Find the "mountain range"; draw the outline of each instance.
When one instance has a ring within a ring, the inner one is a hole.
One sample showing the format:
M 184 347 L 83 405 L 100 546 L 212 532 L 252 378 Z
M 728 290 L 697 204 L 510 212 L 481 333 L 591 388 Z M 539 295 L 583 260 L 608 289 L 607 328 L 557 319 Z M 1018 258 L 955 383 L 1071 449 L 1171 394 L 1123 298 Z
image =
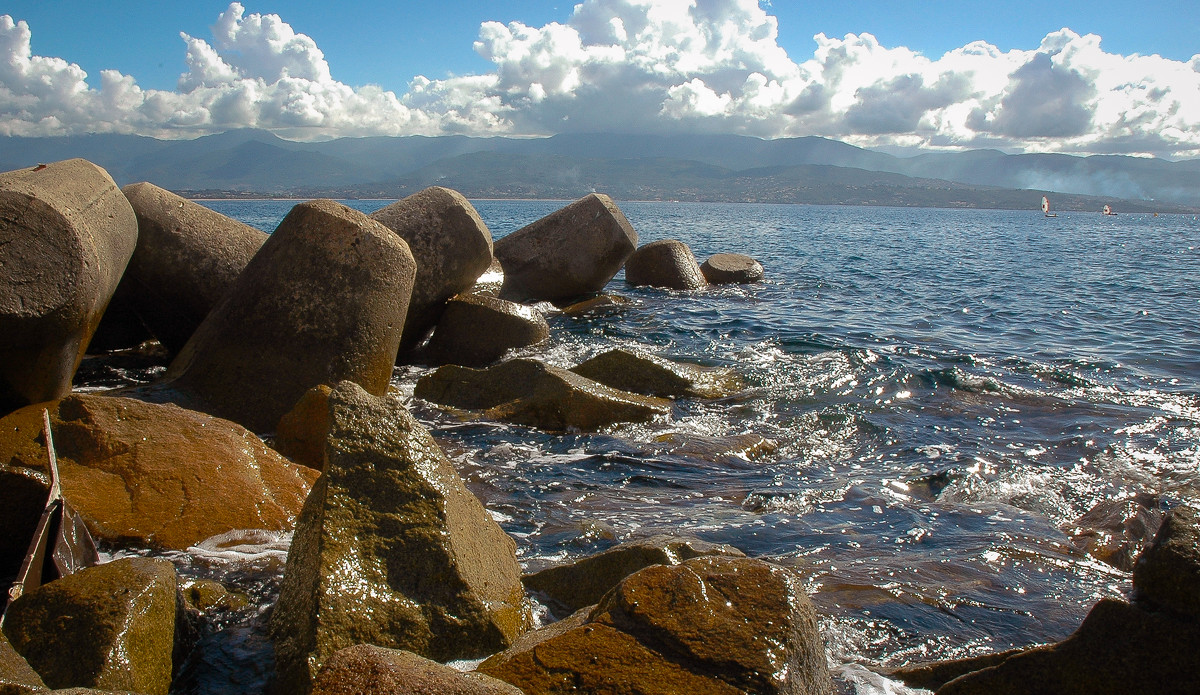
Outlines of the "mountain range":
M 657 135 L 567 134 L 544 138 L 437 136 L 343 138 L 321 142 L 291 142 L 262 130 L 236 130 L 191 140 L 162 140 L 136 135 L 101 134 L 44 138 L 0 137 L 0 171 L 74 157 L 84 157 L 104 167 L 120 185 L 144 180 L 185 195 L 220 197 L 283 196 L 288 197 L 399 198 L 431 185 L 444 185 L 475 198 L 575 198 L 592 191 L 604 192 L 619 200 L 690 200 L 1036 209 L 1042 195 L 1052 196 L 1056 210 L 1097 210 L 1107 202 L 1122 211 L 1197 212 L 1200 208 L 1200 160 L 1172 161 L 1124 156 L 1076 156 L 1060 154 L 1007 154 L 991 149 L 901 157 L 815 136 L 769 140 L 737 135 Z

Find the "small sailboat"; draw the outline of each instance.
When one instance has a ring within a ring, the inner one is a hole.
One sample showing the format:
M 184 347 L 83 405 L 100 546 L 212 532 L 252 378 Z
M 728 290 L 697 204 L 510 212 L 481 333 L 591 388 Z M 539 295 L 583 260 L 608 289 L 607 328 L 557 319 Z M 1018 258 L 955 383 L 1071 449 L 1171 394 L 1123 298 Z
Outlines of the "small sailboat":
M 1049 201 L 1047 197 L 1043 195 L 1041 203 L 1041 208 L 1043 212 L 1045 217 L 1057 217 L 1056 213 L 1051 213 Z
M 1113 216 L 1118 213 L 1113 212 L 1109 204 L 1105 204 L 1102 209 L 1102 214 L 1106 216 Z

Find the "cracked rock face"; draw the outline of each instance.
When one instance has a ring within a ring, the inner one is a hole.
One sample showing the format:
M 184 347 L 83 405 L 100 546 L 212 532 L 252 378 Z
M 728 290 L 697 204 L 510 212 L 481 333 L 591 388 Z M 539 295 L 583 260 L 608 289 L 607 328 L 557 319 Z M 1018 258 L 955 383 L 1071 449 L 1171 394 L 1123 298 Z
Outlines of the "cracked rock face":
M 292 463 L 264 445 L 257 436 L 234 423 L 172 405 L 152 404 L 126 398 L 79 394 L 56 403 L 26 407 L 0 420 L 0 519 L 9 530 L 29 524 L 29 533 L 13 533 L 22 540 L 9 550 L 23 554 L 48 491 L 45 445 L 42 436 L 42 408 L 48 405 L 64 497 L 82 515 L 93 537 L 111 544 L 182 550 L 215 535 L 236 529 L 290 530 L 318 473 Z

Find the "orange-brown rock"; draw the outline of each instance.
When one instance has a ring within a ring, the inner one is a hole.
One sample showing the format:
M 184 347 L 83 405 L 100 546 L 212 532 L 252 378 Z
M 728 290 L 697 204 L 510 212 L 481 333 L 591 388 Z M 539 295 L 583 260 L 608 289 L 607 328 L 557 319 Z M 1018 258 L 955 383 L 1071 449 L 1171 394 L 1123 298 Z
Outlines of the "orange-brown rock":
M 524 577 L 523 581 L 527 588 L 540 593 L 557 608 L 572 612 L 599 602 L 603 595 L 625 578 L 637 571 L 655 564 L 674 565 L 699 556 L 720 554 L 743 557 L 743 553 L 732 546 L 710 543 L 693 538 L 660 535 L 626 542 L 570 564 L 548 568 Z
M 282 417 L 277 427 L 274 442 L 275 449 L 295 462 L 321 471 L 324 467 L 324 446 L 329 427 L 327 399 L 332 389 L 329 385 L 321 384 L 307 391 L 290 411 Z
M 784 568 L 748 558 L 704 556 L 674 566 L 654 565 L 631 575 L 614 587 L 590 613 L 582 612 L 520 640 L 513 647 L 484 661 L 477 669 L 513 684 L 527 693 L 594 692 L 649 693 L 790 693 L 800 695 L 827 695 L 833 688 L 813 606 L 796 576 Z
M 263 444 L 254 434 L 233 423 L 172 405 L 155 405 L 125 398 L 78 394 L 48 405 L 65 499 L 82 515 L 95 538 L 115 544 L 182 550 L 216 534 L 243 528 L 290 530 L 318 473 L 290 462 Z M 21 489 L 44 502 L 46 491 L 46 455 L 42 437 L 42 406 L 28 406 L 0 420 L 0 513 L 6 529 L 11 511 L 24 505 L 7 499 Z
M 361 644 L 338 651 L 325 662 L 315 680 L 312 695 L 522 695 L 521 691 L 509 684 L 484 674 L 473 672 L 461 672 L 408 651 L 391 649 L 367 644 Z

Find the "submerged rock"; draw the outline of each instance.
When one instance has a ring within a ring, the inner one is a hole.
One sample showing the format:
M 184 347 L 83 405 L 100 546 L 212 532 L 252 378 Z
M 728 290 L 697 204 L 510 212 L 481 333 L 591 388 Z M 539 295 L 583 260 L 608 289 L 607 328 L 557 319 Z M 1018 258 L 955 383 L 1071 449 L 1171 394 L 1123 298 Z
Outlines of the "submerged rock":
M 428 345 L 428 354 L 434 362 L 472 367 L 482 367 L 493 363 L 510 350 L 538 344 L 548 340 L 550 332 L 547 322 L 539 312 L 528 307 L 491 296 L 464 294 L 456 297 L 448 303 Z
M 814 609 L 797 578 L 786 569 L 748 558 L 711 556 L 696 558 L 674 566 L 653 565 L 625 578 L 591 612 L 585 611 L 525 638 L 511 648 L 482 662 L 479 670 L 516 685 L 528 694 L 561 692 L 724 693 L 785 693 L 824 695 L 833 691 Z
M 1097 559 L 1125 571 L 1133 571 L 1134 563 L 1141 551 L 1153 538 L 1161 526 L 1164 514 L 1159 508 L 1160 502 L 1158 496 L 1148 493 L 1141 493 L 1129 498 L 1103 500 L 1065 529 L 1067 534 L 1079 549 Z
M 594 316 L 610 314 L 619 312 L 631 305 L 633 301 L 619 295 L 603 294 L 565 306 L 562 310 L 563 314 L 574 317 Z
M 88 687 L 115 690 L 127 690 L 150 695 L 166 695 L 171 682 L 173 652 L 176 632 L 177 590 L 174 566 L 164 559 L 128 558 L 89 568 L 44 585 L 14 601 L 9 608 L 3 629 L 15 648 L 51 688 Z
M 313 695 L 522 695 L 521 691 L 509 684 L 481 673 L 461 672 L 407 651 L 390 649 L 366 644 L 361 644 L 338 651 L 327 660 L 317 676 L 313 688 Z
M 670 412 L 670 401 L 613 389 L 569 371 L 527 359 L 514 359 L 487 369 L 476 369 L 448 365 L 418 379 L 413 395 L 435 403 L 457 408 L 485 410 L 484 417 L 558 431 L 573 429 L 591 432 L 619 422 L 642 422 Z
M 243 528 L 290 530 L 317 473 L 294 464 L 265 446 L 255 435 L 237 424 L 170 405 L 159 405 L 123 398 L 77 393 L 49 407 L 64 498 L 81 514 L 94 538 L 113 544 L 182 550 L 216 534 Z M 20 522 L 9 517 L 27 508 L 35 521 L 48 493 L 45 444 L 42 438 L 42 406 L 28 406 L 0 420 L 0 518 L 6 528 L 17 528 Z M 22 546 L 28 543 L 30 532 L 17 541 Z
M 602 596 L 630 574 L 652 565 L 675 565 L 693 558 L 708 555 L 722 555 L 745 557 L 741 551 L 728 545 L 711 543 L 692 538 L 659 535 L 626 542 L 568 565 L 553 567 L 526 576 L 523 580 L 526 587 L 543 595 L 556 608 L 570 613 L 599 602 Z
M 752 257 L 740 254 L 726 253 L 719 253 L 711 256 L 700 266 L 701 272 L 709 284 L 742 284 L 760 282 L 764 276 L 764 270 L 761 264 Z
M 673 361 L 646 353 L 637 353 L 622 349 L 613 349 L 600 354 L 574 367 L 570 371 L 616 389 L 666 398 L 690 397 L 719 398 L 733 394 L 744 387 L 743 381 L 732 369 L 704 366 Z
M 277 655 L 278 692 L 306 693 L 320 666 L 337 651 L 362 642 L 408 650 L 439 661 L 480 657 L 503 648 L 529 627 L 531 617 L 525 602 L 513 543 L 469 492 L 435 442 L 395 398 L 377 399 L 352 382 L 342 382 L 328 395 L 330 428 L 326 446 L 327 466 L 306 503 L 297 525 L 271 627 Z
M 172 354 L 178 353 L 202 321 L 231 288 L 239 275 L 268 238 L 266 233 L 149 183 L 144 182 L 126 185 L 122 190 L 136 214 L 138 229 L 137 247 L 130 261 L 121 289 L 145 324 Z
M 684 242 L 673 239 L 655 241 L 638 248 L 626 261 L 625 278 L 629 284 L 637 286 L 649 286 L 679 290 L 696 290 L 706 286 L 707 282 L 691 250 Z
M 713 436 L 679 432 L 672 432 L 657 436 L 655 442 L 667 445 L 667 453 L 678 456 L 714 463 L 732 463 L 757 460 L 778 450 L 778 444 L 774 441 L 752 433 L 721 436 Z
M 245 269 L 223 301 L 208 316 L 166 372 L 171 388 L 183 393 L 166 398 L 229 419 L 257 432 L 269 432 L 310 387 L 351 379 L 376 396 L 385 394 L 394 366 L 416 267 L 405 242 L 383 225 L 350 208 L 330 200 L 316 200 L 295 206 Z
M 435 186 L 423 190 L 371 213 L 368 217 L 379 222 L 399 235 L 408 245 L 416 264 L 416 271 L 401 343 L 401 350 L 408 350 L 419 344 L 439 319 L 448 300 L 471 287 L 492 262 L 492 238 L 489 230 L 469 201 L 455 190 Z
M 3 250 L 3 261 L 0 265 L 0 416 L 24 405 L 58 399 L 70 392 L 72 377 L 115 290 L 137 243 L 137 225 L 132 208 L 106 171 L 86 160 L 74 159 L 0 174 L 0 246 Z
M 637 234 L 615 203 L 606 195 L 593 193 L 494 242 L 494 254 L 505 274 L 500 296 L 516 301 L 535 300 L 564 301 L 599 291 L 615 276 L 637 245 Z

